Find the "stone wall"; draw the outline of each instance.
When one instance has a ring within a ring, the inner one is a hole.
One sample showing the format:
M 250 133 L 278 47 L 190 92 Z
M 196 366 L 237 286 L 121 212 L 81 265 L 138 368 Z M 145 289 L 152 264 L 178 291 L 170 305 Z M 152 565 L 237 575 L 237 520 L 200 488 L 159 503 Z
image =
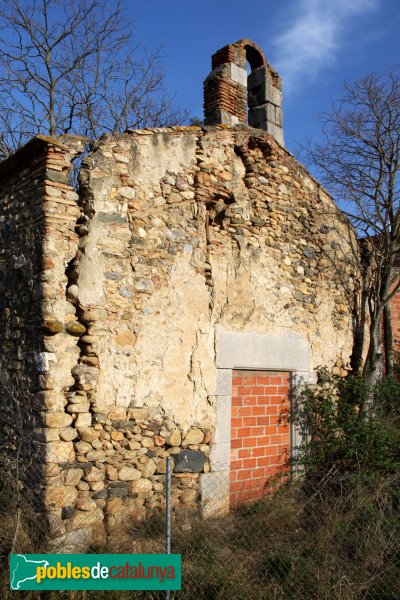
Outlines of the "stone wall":
M 51 432 L 45 433 L 47 400 L 49 385 L 47 378 L 48 364 L 56 356 L 46 353 L 46 336 L 54 332 L 54 324 L 47 316 L 52 312 L 46 300 L 48 290 L 54 282 L 50 275 L 53 265 L 50 254 L 44 252 L 45 239 L 53 227 L 65 226 L 63 236 L 66 240 L 71 227 L 73 234 L 76 219 L 80 211 L 77 205 L 77 195 L 70 186 L 58 182 L 67 180 L 71 166 L 71 161 L 76 152 L 49 139 L 37 137 L 7 161 L 0 165 L 1 195 L 0 221 L 1 227 L 0 250 L 0 291 L 1 313 L 0 328 L 1 350 L 0 377 L 1 384 L 0 435 L 2 467 L 14 465 L 18 456 L 21 485 L 40 491 L 45 457 L 45 438 L 51 439 Z M 72 376 L 67 372 L 63 378 L 67 380 Z
M 100 537 L 124 527 L 128 518 L 141 520 L 164 505 L 166 456 L 174 456 L 173 507 L 176 514 L 199 510 L 205 498 L 205 482 L 220 470 L 214 450 L 219 445 L 221 403 L 230 395 L 221 391 L 221 376 L 228 375 L 246 353 L 246 367 L 262 368 L 252 351 L 267 355 L 274 346 L 276 363 L 265 363 L 268 368 L 291 370 L 286 361 L 294 350 L 302 372 L 311 372 L 319 365 L 334 367 L 343 373 L 352 349 L 351 310 L 355 283 L 351 257 L 355 238 L 330 197 L 294 158 L 264 132 L 248 128 L 205 127 L 175 128 L 139 131 L 103 137 L 82 161 L 79 196 L 66 182 L 74 144 L 49 142 L 43 150 L 44 169 L 56 169 L 49 180 L 42 172 L 27 210 L 21 198 L 21 210 L 13 210 L 14 223 L 23 217 L 29 224 L 29 239 L 24 247 L 23 229 L 14 236 L 15 249 L 3 248 L 6 270 L 15 269 L 13 256 L 25 255 L 25 273 L 36 272 L 18 287 L 3 281 L 5 298 L 15 298 L 3 310 L 4 318 L 19 317 L 28 310 L 35 314 L 3 328 L 3 344 L 12 347 L 9 355 L 34 395 L 36 416 L 40 420 L 45 484 L 44 496 L 53 536 L 65 544 L 88 540 L 93 530 Z M 2 202 L 2 215 L 6 221 L 13 191 L 22 176 L 31 186 L 35 170 L 21 162 L 13 179 L 4 164 L 7 186 Z M 38 210 L 44 225 L 41 231 L 31 217 L 31 210 Z M 222 340 L 234 340 L 233 354 L 221 349 Z M 30 321 L 44 333 L 33 340 Z M 42 231 L 39 244 L 33 233 Z

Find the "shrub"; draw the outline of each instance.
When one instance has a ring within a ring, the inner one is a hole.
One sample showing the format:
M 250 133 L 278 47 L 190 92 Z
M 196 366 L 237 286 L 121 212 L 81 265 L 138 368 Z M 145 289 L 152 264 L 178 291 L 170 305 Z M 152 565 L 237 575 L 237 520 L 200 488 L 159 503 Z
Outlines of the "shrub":
M 297 426 L 302 434 L 303 443 L 298 452 L 295 462 L 303 467 L 308 476 L 314 475 L 323 478 L 329 473 L 342 474 L 359 474 L 370 476 L 380 473 L 391 473 L 398 472 L 400 468 L 400 410 L 400 383 L 392 378 L 387 378 L 378 383 L 373 389 L 369 388 L 362 378 L 351 376 L 341 379 L 328 373 L 326 369 L 319 369 L 318 384 L 307 388 L 302 394 L 301 408 L 295 418 Z M 369 395 L 373 397 L 373 409 L 368 416 L 364 415 L 361 408 Z

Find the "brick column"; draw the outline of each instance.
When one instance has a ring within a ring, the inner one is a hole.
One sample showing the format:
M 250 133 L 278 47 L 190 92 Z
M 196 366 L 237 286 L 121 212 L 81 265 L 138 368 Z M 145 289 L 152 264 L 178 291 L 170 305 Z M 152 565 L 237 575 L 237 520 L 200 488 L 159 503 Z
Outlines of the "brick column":
M 245 124 L 247 119 L 247 74 L 245 66 L 246 60 L 244 51 L 232 45 L 228 45 L 216 52 L 212 57 L 212 71 L 204 82 L 204 108 L 206 125 L 219 124 L 234 125 L 240 123 Z

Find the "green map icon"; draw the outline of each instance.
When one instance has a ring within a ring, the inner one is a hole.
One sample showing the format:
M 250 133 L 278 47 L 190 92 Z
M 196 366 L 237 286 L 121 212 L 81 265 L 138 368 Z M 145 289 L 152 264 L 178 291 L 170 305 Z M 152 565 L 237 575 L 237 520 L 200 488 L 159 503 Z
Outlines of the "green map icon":
M 12 557 L 13 559 L 10 564 L 10 588 L 13 590 L 17 590 L 24 589 L 24 583 L 31 580 L 36 580 L 36 570 L 38 566 L 49 567 L 49 562 L 45 560 L 35 560 L 27 559 L 23 554 L 17 554 Z
M 10 554 L 10 589 L 18 591 L 35 590 L 159 590 L 181 589 L 181 556 L 177 554 Z

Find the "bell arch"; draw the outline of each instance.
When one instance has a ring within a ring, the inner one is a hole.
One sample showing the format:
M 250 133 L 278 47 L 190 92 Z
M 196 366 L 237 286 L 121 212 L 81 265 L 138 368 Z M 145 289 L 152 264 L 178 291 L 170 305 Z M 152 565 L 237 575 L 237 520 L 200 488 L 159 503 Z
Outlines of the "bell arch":
M 232 126 L 239 124 L 244 124 L 265 130 L 283 146 L 282 109 L 282 88 L 280 76 L 267 61 L 261 49 L 251 40 L 244 38 L 233 44 L 229 44 L 218 50 L 212 57 L 212 70 L 204 83 L 204 109 L 206 125 L 221 124 Z M 251 73 L 247 76 L 246 61 L 250 65 Z

